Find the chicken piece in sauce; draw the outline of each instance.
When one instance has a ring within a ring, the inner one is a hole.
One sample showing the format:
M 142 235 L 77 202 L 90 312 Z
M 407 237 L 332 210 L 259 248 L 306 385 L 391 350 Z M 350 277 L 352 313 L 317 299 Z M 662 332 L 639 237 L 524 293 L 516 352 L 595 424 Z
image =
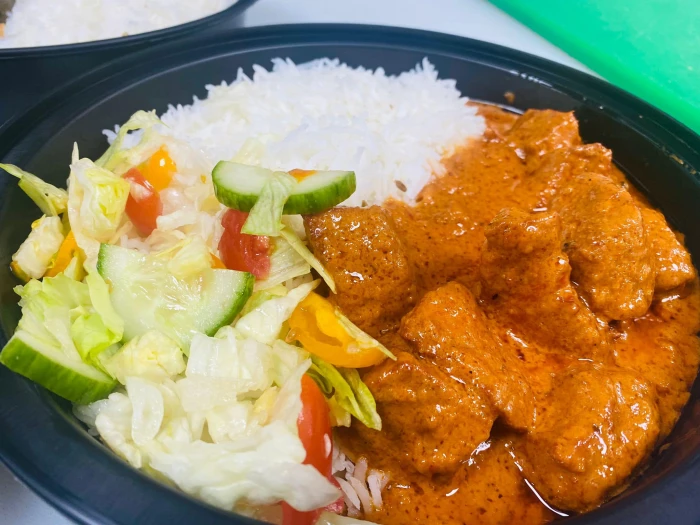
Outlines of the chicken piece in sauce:
M 569 257 L 572 268 L 572 279 L 577 282 L 593 311 L 613 320 L 628 319 L 644 315 L 649 308 L 653 297 L 655 277 L 653 251 L 645 231 L 641 211 L 627 190 L 605 175 L 591 173 L 573 177 L 554 197 L 550 208 L 562 216 L 565 252 Z
M 417 358 L 409 353 L 402 352 L 397 354 L 397 361 L 387 360 L 364 375 L 363 380 L 374 394 L 378 412 L 382 418 L 385 437 L 391 442 L 405 443 L 402 447 L 385 447 L 384 453 L 397 456 L 400 462 L 422 474 L 441 474 L 453 472 L 472 454 L 479 444 L 488 439 L 494 422 L 498 414 L 491 404 L 485 401 L 483 392 L 476 387 L 449 376 L 447 372 L 426 360 Z M 360 434 L 373 433 L 367 428 L 358 428 Z
M 502 523 L 544 524 L 556 518 L 524 481 L 529 480 L 549 505 L 576 512 L 593 509 L 623 490 L 643 466 L 656 443 L 670 432 L 687 400 L 700 360 L 700 291 L 696 274 L 682 242 L 613 164 L 611 151 L 599 144 L 582 144 L 574 114 L 532 110 L 520 117 L 492 108 L 481 108 L 488 125 L 487 133 L 445 159 L 445 174 L 427 184 L 413 207 L 393 200 L 382 205 L 393 220 L 376 221 L 399 233 L 392 247 L 412 269 L 411 273 L 398 263 L 397 280 L 370 279 L 372 286 L 350 283 L 357 294 L 347 308 L 372 310 L 378 297 L 385 298 L 389 315 L 374 310 L 367 325 L 399 358 L 361 372 L 375 398 L 384 426 L 380 433 L 356 424 L 335 432 L 350 458 L 366 457 L 371 468 L 382 469 L 391 479 L 382 495 L 383 507 L 364 516 L 383 525 Z M 363 277 L 392 273 L 391 262 L 377 262 L 377 249 L 367 265 L 352 253 L 343 261 L 347 232 L 336 233 L 328 217 L 318 236 L 309 230 L 312 249 L 324 263 L 330 259 L 337 281 L 346 269 L 363 268 Z M 361 212 L 342 210 L 342 215 L 359 217 Z M 468 290 L 478 291 L 479 305 Z
M 581 142 L 578 126 L 578 122 L 572 112 L 564 113 L 551 110 L 528 110 L 515 122 L 506 136 L 506 140 L 526 162 L 530 172 L 537 167 L 545 155 L 557 150 L 563 150 L 578 146 Z
M 530 428 L 534 420 L 534 410 L 530 388 L 520 371 L 518 361 L 511 356 L 491 333 L 486 317 L 467 288 L 458 283 L 452 282 L 426 294 L 415 308 L 403 318 L 400 331 L 402 337 L 411 343 L 415 353 L 419 357 L 437 365 L 451 377 L 471 388 L 476 388 L 482 392 L 483 402 L 490 405 L 512 428 L 523 430 Z
M 482 299 L 484 308 L 503 324 L 512 328 L 520 337 L 555 352 L 562 351 L 570 355 L 601 360 L 607 358 L 608 348 L 606 334 L 593 314 L 580 299 L 569 278 L 571 270 L 567 256 L 562 251 L 561 221 L 557 214 L 531 214 L 515 209 L 503 209 L 485 229 L 487 242 L 481 259 Z
M 612 152 L 600 144 L 586 144 L 565 148 L 555 149 L 543 156 L 535 169 L 529 172 L 523 179 L 518 189 L 519 194 L 529 196 L 522 208 L 532 211 L 544 211 L 548 209 L 554 196 L 573 177 L 587 173 L 602 173 L 610 176 L 614 173 L 612 161 Z
M 389 214 L 381 207 L 373 206 L 368 208 L 335 208 L 319 214 L 305 217 L 304 221 L 307 234 L 313 252 L 336 282 L 337 292 L 330 297 L 353 323 L 374 337 L 398 325 L 402 315 L 414 305 L 416 292 L 413 269 L 402 243 L 395 231 Z
M 667 291 L 678 287 L 694 279 L 696 275 L 690 256 L 688 252 L 668 225 L 662 213 L 650 208 L 643 208 L 642 213 L 645 229 L 655 257 L 655 290 L 660 291 Z
M 549 409 L 539 416 L 535 430 L 516 442 L 516 454 L 522 462 L 525 476 L 548 502 L 561 509 L 582 512 L 594 508 L 603 500 L 622 490 L 633 472 L 651 453 L 659 435 L 659 416 L 653 386 L 629 371 L 600 365 L 574 367 L 566 372 L 548 396 Z

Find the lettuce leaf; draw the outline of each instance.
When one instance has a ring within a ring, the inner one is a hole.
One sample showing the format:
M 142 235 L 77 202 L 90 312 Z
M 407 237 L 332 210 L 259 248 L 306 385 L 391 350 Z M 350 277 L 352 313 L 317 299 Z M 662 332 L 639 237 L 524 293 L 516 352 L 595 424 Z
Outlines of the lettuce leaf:
M 264 185 L 258 198 L 250 212 L 248 217 L 241 230 L 245 234 L 278 237 L 283 226 L 281 219 L 284 206 L 297 182 L 291 175 L 279 171 L 273 173 Z
M 109 242 L 121 224 L 130 190 L 129 182 L 98 166 L 86 157 L 72 163 L 68 186 L 68 212 L 70 224 L 78 246 L 86 254 L 85 266 L 88 271 L 94 268 L 101 242 Z
M 211 253 L 201 237 L 197 236 L 192 236 L 173 247 L 163 252 L 158 252 L 157 257 L 167 257 L 167 270 L 177 278 L 186 280 L 201 276 L 203 272 L 211 268 L 211 264 L 212 260 Z
M 66 211 L 68 198 L 66 190 L 61 189 L 43 181 L 42 179 L 11 164 L 0 164 L 0 168 L 19 179 L 19 186 L 32 200 L 41 210 L 46 216 L 56 216 Z
M 100 317 L 105 327 L 111 332 L 121 338 L 124 328 L 124 323 L 114 309 L 111 302 L 109 292 L 109 288 L 106 282 L 98 272 L 94 272 L 86 276 L 85 282 L 88 286 L 89 295 L 93 307 L 95 311 Z
M 91 292 L 90 285 L 73 280 L 63 274 L 54 277 L 46 278 L 41 281 L 33 280 L 23 286 L 16 287 L 15 291 L 21 296 L 20 303 L 23 315 L 18 324 L 18 330 L 25 330 L 55 348 L 60 348 L 68 358 L 83 361 L 102 368 L 96 357 L 108 347 L 120 341 L 123 334 L 123 322 L 110 308 L 100 303 L 96 309 L 90 296 L 95 295 L 99 303 L 109 299 L 101 296 L 105 290 L 97 289 Z
M 184 371 L 186 366 L 182 351 L 175 341 L 158 331 L 152 330 L 131 340 L 113 353 L 101 361 L 107 372 L 125 386 L 128 377 L 136 377 L 158 382 L 168 379 L 173 379 Z
M 64 239 L 62 222 L 59 216 L 44 216 L 32 224 L 32 230 L 27 238 L 12 257 L 13 261 L 24 275 L 30 279 L 40 279 L 46 272 Z
M 326 396 L 331 397 L 338 406 L 351 414 L 369 428 L 380 431 L 382 427 L 381 419 L 376 409 L 376 404 L 371 392 L 362 381 L 356 369 L 338 368 L 311 354 L 312 365 L 308 372 Z M 335 418 L 339 417 L 336 409 Z
M 336 293 L 336 288 L 335 283 L 332 277 L 325 269 L 318 259 L 314 256 L 304 243 L 288 226 L 284 226 L 280 231 L 280 234 L 292 247 L 312 268 L 316 270 L 319 275 L 325 282 L 329 288 L 334 293 Z
M 296 307 L 312 290 L 316 288 L 320 281 L 319 280 L 303 284 L 292 290 L 285 296 L 267 300 L 239 319 L 234 327 L 245 337 L 254 339 L 262 343 L 270 345 L 277 339 L 282 329 L 283 324 L 287 321 Z
M 296 422 L 301 409 L 301 379 L 310 364 L 307 360 L 295 367 L 280 388 L 272 387 L 260 392 L 231 391 L 225 403 L 213 398 L 207 403 L 189 403 L 182 396 L 182 384 L 196 376 L 207 379 L 199 373 L 174 382 L 170 380 L 159 382 L 137 377 L 128 377 L 126 392 L 113 393 L 108 399 L 74 409 L 76 416 L 97 432 L 111 449 L 135 466 L 165 478 L 187 493 L 218 507 L 230 510 L 243 501 L 251 505 L 269 505 L 284 501 L 300 510 L 311 510 L 324 507 L 339 497 L 339 491 L 312 466 L 303 464 L 306 453 L 299 437 Z M 221 340 L 230 342 L 235 333 L 227 329 Z M 206 362 L 211 362 L 216 352 L 208 352 Z M 238 374 L 241 368 L 225 368 Z
M 255 287 L 256 290 L 266 290 L 274 287 L 296 277 L 311 273 L 311 267 L 305 259 L 293 248 L 291 244 L 282 237 L 276 237 L 273 241 L 274 248 L 270 256 L 270 270 L 266 279 L 262 280 L 256 280 Z
M 160 142 L 154 141 L 152 128 L 158 124 L 164 125 L 157 116 L 155 112 L 137 111 L 120 128 L 113 142 L 105 152 L 95 163 L 99 167 L 104 168 L 116 174 L 121 175 L 144 160 L 160 147 Z M 137 145 L 133 147 L 123 147 L 129 132 L 144 129 L 144 133 Z
M 255 292 L 248 300 L 240 313 L 241 316 L 244 316 L 257 308 L 266 301 L 271 299 L 285 296 L 287 293 L 287 289 L 281 285 L 276 286 Z

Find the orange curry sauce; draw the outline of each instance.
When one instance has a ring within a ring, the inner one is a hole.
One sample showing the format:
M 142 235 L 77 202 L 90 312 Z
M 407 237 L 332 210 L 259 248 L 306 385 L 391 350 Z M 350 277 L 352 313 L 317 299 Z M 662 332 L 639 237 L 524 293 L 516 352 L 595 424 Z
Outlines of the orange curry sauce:
M 488 127 L 483 139 L 473 141 L 445 161 L 446 174 L 427 185 L 414 207 L 391 201 L 381 207 L 336 209 L 305 219 L 311 247 L 337 281 L 338 293 L 332 298 L 350 319 L 390 348 L 399 358 L 362 371 L 364 380 L 374 395 L 383 421 L 383 431 L 372 431 L 355 422 L 350 429 L 339 429 L 336 436 L 351 458 L 367 457 L 369 466 L 389 473 L 390 482 L 383 493 L 383 507 L 364 517 L 382 524 L 544 523 L 557 517 L 540 499 L 568 514 L 589 511 L 625 489 L 675 423 L 697 373 L 699 357 L 700 297 L 696 272 L 680 239 L 612 164 L 611 152 L 598 144 L 582 145 L 573 114 L 531 110 L 521 117 L 488 107 L 480 108 Z

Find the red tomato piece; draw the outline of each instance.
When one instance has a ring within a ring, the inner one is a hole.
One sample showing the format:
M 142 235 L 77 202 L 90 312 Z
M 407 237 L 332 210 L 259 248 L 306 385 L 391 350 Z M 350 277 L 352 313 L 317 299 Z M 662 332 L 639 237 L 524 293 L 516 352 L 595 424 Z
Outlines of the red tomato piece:
M 249 214 L 235 210 L 229 209 L 222 218 L 222 223 L 224 231 L 218 246 L 221 259 L 228 269 L 251 272 L 256 278 L 264 279 L 269 274 L 270 268 L 270 241 L 269 237 L 242 234 L 241 229 Z
M 306 451 L 305 463 L 313 466 L 322 474 L 332 481 L 332 449 L 330 416 L 328 406 L 324 395 L 311 377 L 304 375 L 302 379 L 302 388 L 301 393 L 302 409 L 298 417 L 297 424 L 300 439 Z M 283 525 L 311 525 L 315 524 L 323 509 L 305 512 L 296 510 L 287 503 L 283 502 Z
M 122 177 L 131 183 L 131 188 L 126 206 L 126 212 L 129 218 L 141 235 L 145 237 L 150 235 L 157 226 L 157 217 L 161 215 L 163 209 L 161 200 L 158 193 L 136 168 L 132 168 Z

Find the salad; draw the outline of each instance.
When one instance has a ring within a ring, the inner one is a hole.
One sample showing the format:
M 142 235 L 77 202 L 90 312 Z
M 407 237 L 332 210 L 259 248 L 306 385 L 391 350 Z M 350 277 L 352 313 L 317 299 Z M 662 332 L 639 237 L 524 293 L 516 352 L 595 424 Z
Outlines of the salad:
M 286 524 L 342 523 L 346 510 L 332 464 L 338 453 L 333 442 L 332 427 L 354 423 L 381 430 L 374 399 L 356 370 L 394 357 L 387 349 L 348 320 L 327 296 L 335 293 L 335 282 L 307 247 L 301 215 L 321 212 L 344 202 L 355 190 L 355 173 L 348 171 L 272 171 L 246 164 L 250 143 L 233 159 L 210 166 L 196 150 L 173 137 L 153 113 L 138 111 L 121 127 L 100 159 L 82 158 L 75 144 L 66 191 L 12 165 L 0 164 L 42 211 L 28 236 L 11 259 L 22 316 L 16 330 L 0 354 L 0 363 L 74 404 L 74 414 L 115 453 L 135 467 L 215 506 Z

